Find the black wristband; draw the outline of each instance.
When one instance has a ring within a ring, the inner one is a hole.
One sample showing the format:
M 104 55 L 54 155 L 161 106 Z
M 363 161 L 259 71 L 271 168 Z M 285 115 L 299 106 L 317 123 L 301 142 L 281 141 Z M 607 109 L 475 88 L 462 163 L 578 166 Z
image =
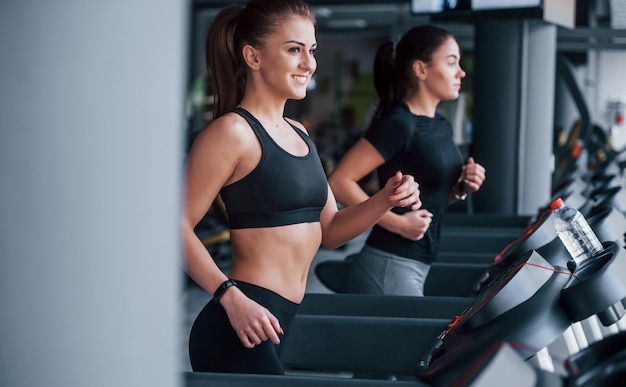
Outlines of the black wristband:
M 221 297 L 225 294 L 226 290 L 232 286 L 237 286 L 237 284 L 234 280 L 228 279 L 218 286 L 214 293 L 213 298 L 218 302 L 220 301 Z

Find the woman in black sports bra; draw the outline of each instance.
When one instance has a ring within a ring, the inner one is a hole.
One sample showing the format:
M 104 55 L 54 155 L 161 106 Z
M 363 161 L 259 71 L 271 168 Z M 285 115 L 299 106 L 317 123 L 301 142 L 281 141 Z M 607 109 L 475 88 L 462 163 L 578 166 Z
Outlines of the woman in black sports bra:
M 214 296 L 196 318 L 190 335 L 189 350 L 193 371 L 206 371 L 281 374 L 280 346 L 285 340 L 298 305 L 304 296 L 309 266 L 319 247 L 335 248 L 364 232 L 394 206 L 420 208 L 419 189 L 413 178 L 398 171 L 391 176 L 380 192 L 361 204 L 339 210 L 327 181 L 314 145 L 302 124 L 282 116 L 286 99 L 304 99 L 307 85 L 316 68 L 314 17 L 310 8 L 302 0 L 251 0 L 245 5 L 227 6 L 215 17 L 207 38 L 207 62 L 216 94 L 214 119 L 195 139 L 189 154 L 186 169 L 183 213 L 181 222 L 186 271 L 196 282 Z M 225 202 L 231 229 L 232 265 L 227 277 L 216 264 L 193 230 L 219 193 Z

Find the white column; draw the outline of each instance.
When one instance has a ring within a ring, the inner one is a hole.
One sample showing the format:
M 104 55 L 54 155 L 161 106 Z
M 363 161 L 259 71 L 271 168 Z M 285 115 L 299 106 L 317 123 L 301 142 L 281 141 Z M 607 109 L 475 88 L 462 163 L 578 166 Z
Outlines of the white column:
M 553 164 L 553 144 L 556 76 L 556 54 L 557 26 L 541 21 L 525 21 L 524 26 L 524 49 L 522 73 L 523 92 L 520 102 L 520 143 L 518 185 L 518 213 L 525 214 L 535 214 L 540 206 L 545 206 L 549 202 L 551 195 Z
M 97 387 L 178 386 L 180 276 L 178 225 L 184 120 L 185 31 L 188 5 L 186 1 L 114 0 L 106 1 L 24 0 L 0 2 L 0 344 L 0 385 L 17 387 L 44 386 L 52 387 L 83 386 Z

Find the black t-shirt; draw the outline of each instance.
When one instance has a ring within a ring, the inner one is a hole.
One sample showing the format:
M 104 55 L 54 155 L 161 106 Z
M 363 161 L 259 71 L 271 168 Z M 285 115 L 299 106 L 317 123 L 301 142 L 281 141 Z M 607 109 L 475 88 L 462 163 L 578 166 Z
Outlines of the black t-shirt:
M 413 115 L 405 104 L 397 104 L 387 114 L 371 124 L 364 137 L 376 148 L 386 161 L 377 171 L 381 187 L 385 184 L 387 180 L 399 170 L 404 174 L 412 175 L 419 184 L 422 207 L 433 214 L 432 222 L 423 239 L 416 241 L 411 241 L 375 225 L 366 242 L 370 246 L 404 257 L 430 263 L 436 259 L 439 249 L 441 222 L 447 211 L 449 195 L 453 186 L 461 174 L 463 163 L 463 157 L 458 147 L 453 141 L 451 123 L 439 113 L 432 117 Z M 393 208 L 394 213 L 403 213 L 410 210 L 405 208 Z

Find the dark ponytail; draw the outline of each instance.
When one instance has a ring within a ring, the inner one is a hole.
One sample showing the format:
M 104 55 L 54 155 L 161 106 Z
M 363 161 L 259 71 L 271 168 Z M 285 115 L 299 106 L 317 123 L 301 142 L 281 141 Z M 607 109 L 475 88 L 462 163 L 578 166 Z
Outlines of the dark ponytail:
M 234 42 L 234 37 L 239 15 L 244 7 L 240 5 L 231 5 L 221 10 L 215 18 L 209 29 L 206 44 L 206 60 L 207 70 L 211 77 L 214 95 L 213 118 L 217 118 L 233 108 L 241 101 L 245 87 L 245 66 L 240 53 L 236 53 Z
M 395 81 L 394 50 L 395 44 L 391 41 L 387 41 L 379 46 L 375 55 L 373 71 L 374 85 L 379 98 L 379 102 L 374 117 L 380 117 L 391 105 L 397 99 L 396 92 Z
M 212 79 L 215 99 L 213 113 L 213 118 L 217 118 L 235 108 L 243 98 L 246 87 L 248 68 L 242 56 L 242 50 L 245 45 L 249 44 L 255 47 L 262 46 L 267 36 L 275 31 L 282 19 L 289 16 L 300 16 L 309 19 L 315 25 L 315 17 L 309 6 L 302 0 L 250 0 L 244 5 L 233 5 L 223 8 L 215 18 L 209 30 L 206 43 L 206 59 L 207 69 Z
M 384 43 L 378 48 L 374 63 L 374 82 L 379 101 L 374 118 L 380 117 L 394 104 L 403 100 L 411 89 L 418 86 L 414 77 L 412 68 L 414 61 L 420 60 L 428 64 L 432 59 L 433 53 L 449 38 L 453 36 L 448 30 L 432 25 L 416 26 L 407 31 L 395 45 L 389 41 Z

